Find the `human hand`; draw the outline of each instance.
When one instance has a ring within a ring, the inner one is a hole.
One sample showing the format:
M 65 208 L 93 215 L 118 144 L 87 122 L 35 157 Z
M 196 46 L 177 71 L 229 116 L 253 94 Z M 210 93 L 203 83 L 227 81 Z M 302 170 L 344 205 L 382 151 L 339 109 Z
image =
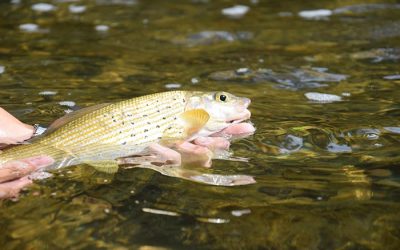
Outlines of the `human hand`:
M 27 176 L 31 173 L 36 171 L 41 168 L 51 165 L 54 161 L 51 157 L 45 156 L 38 156 L 20 160 L 10 161 L 0 166 L 0 199 L 16 197 L 22 188 L 32 183 L 32 180 Z
M 25 124 L 20 121 L 2 108 L 0 106 L 0 147 L 9 144 L 15 144 L 23 141 L 28 139 L 33 136 L 34 130 L 33 126 Z

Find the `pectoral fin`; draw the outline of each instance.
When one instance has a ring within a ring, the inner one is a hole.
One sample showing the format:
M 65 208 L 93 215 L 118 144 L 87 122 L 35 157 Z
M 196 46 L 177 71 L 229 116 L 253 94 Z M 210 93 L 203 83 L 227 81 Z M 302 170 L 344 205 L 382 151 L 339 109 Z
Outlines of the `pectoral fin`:
M 117 161 L 113 160 L 107 160 L 105 161 L 85 161 L 84 163 L 89 165 L 91 166 L 98 171 L 103 172 L 109 174 L 113 174 L 117 172 L 119 167 Z
M 203 128 L 208 121 L 210 117 L 208 113 L 203 109 L 194 109 L 185 112 L 179 116 L 179 120 L 164 131 L 162 140 L 164 143 L 179 140 L 185 139 L 189 137 Z

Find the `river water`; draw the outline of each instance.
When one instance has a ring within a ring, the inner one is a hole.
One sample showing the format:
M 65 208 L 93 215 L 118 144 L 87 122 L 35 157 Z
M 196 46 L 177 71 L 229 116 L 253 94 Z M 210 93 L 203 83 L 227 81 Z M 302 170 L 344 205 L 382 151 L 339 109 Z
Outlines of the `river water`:
M 35 1 L 13 0 L 0 2 L 0 105 L 27 123 L 39 123 L 45 126 L 68 111 L 100 103 L 117 101 L 141 95 L 173 89 L 194 90 L 222 90 L 251 98 L 252 121 L 258 130 L 254 135 L 233 142 L 231 149 L 236 160 L 213 160 L 213 168 L 201 170 L 205 173 L 228 175 L 240 174 L 254 176 L 256 184 L 234 187 L 218 187 L 165 176 L 148 169 L 122 169 L 114 176 L 97 173 L 84 164 L 53 173 L 53 177 L 39 181 L 22 193 L 18 201 L 2 201 L 0 208 L 0 245 L 4 249 L 399 249 L 400 245 L 400 90 L 400 2 L 367 0 L 283 1 L 213 1 L 73 0 Z

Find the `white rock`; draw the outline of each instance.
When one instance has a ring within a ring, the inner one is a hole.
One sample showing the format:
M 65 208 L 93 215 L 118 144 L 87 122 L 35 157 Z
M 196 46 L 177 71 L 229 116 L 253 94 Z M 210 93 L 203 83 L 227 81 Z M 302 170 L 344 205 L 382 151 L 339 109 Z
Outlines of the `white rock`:
M 101 32 L 107 32 L 109 30 L 109 26 L 105 25 L 96 25 L 95 28 L 96 31 Z
M 72 107 L 73 107 L 77 104 L 73 101 L 63 101 L 59 102 L 59 105 L 63 106 Z
M 351 95 L 351 93 L 347 92 L 343 92 L 341 95 L 345 97 L 350 97 Z
M 86 6 L 82 5 L 70 5 L 69 7 L 69 11 L 72 13 L 77 14 L 82 13 L 86 11 Z
M 56 95 L 57 93 L 57 91 L 54 91 L 47 90 L 39 92 L 39 95 L 48 96 Z
M 322 93 L 314 92 L 309 92 L 305 94 L 306 98 L 310 99 L 308 100 L 324 103 L 329 103 L 333 102 L 342 101 L 342 99 L 340 96 L 336 95 Z
M 393 133 L 400 134 L 400 127 L 384 127 L 384 129 L 388 131 Z
M 40 12 L 47 12 L 55 10 L 57 8 L 54 5 L 46 3 L 38 3 L 31 6 L 32 10 Z
M 4 73 L 5 71 L 5 66 L 0 65 L 0 74 Z
M 242 17 L 244 15 L 248 12 L 250 8 L 248 6 L 242 5 L 235 5 L 235 6 L 227 8 L 222 9 L 221 12 L 223 15 L 231 17 L 236 18 Z
M 231 211 L 231 214 L 234 216 L 239 217 L 246 214 L 250 214 L 251 212 L 251 210 L 249 209 L 244 209 L 242 210 L 235 210 Z
M 383 79 L 388 80 L 400 80 L 400 74 L 396 75 L 388 75 L 383 77 Z
M 316 10 L 307 10 L 301 11 L 297 14 L 301 17 L 307 19 L 319 19 L 327 17 L 332 15 L 334 13 L 330 10 L 326 9 L 320 9 Z
M 39 26 L 37 24 L 29 23 L 25 23 L 27 24 L 23 24 L 19 25 L 19 29 L 26 32 L 38 32 L 39 30 Z
M 195 78 L 192 78 L 191 81 L 192 84 L 196 84 L 199 83 L 199 79 Z
M 169 83 L 164 86 L 168 89 L 176 89 L 181 87 L 181 84 L 179 83 Z

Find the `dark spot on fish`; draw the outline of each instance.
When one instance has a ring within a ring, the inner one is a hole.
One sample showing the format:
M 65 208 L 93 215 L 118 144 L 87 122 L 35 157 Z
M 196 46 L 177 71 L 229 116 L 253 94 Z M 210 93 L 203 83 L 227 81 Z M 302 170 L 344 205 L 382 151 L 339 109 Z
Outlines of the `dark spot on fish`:
M 148 138 L 147 134 L 144 138 Z
M 148 132 L 148 129 L 145 129 L 144 132 Z
M 157 124 L 156 128 L 160 128 L 159 124 L 158 126 Z
M 123 131 L 119 131 L 120 135 L 122 132 Z
M 117 122 L 114 118 L 113 121 L 113 122 Z
M 146 105 L 147 106 L 149 106 L 148 102 Z
M 158 139 L 162 139 L 162 137 L 158 137 Z
M 168 127 L 168 130 L 171 130 L 172 128 L 173 127 Z
M 152 123 L 148 122 L 146 123 L 149 125 Z
M 131 122 L 131 125 L 134 125 L 134 122 Z
M 114 115 L 112 115 L 112 118 L 114 118 Z
M 132 117 L 132 114 L 127 114 L 128 117 Z
M 161 118 L 165 120 L 167 118 L 165 117 Z
M 174 120 L 177 120 L 177 117 L 174 117 Z
M 185 103 L 185 99 L 182 99 L 183 103 Z
M 126 145 L 127 142 L 123 142 L 123 143 L 120 144 L 122 145 Z
M 167 106 L 167 109 L 170 109 L 171 107 L 172 106 Z
M 143 117 L 147 117 L 147 114 L 144 114 Z
M 135 135 L 136 134 L 131 134 L 131 137 L 134 137 Z
M 160 110 L 157 110 L 158 113 L 160 113 Z
M 107 117 L 107 115 L 105 114 L 102 116 Z
M 178 99 L 174 98 L 172 99 L 175 101 Z
M 126 123 L 122 122 L 122 126 L 123 125 Z

